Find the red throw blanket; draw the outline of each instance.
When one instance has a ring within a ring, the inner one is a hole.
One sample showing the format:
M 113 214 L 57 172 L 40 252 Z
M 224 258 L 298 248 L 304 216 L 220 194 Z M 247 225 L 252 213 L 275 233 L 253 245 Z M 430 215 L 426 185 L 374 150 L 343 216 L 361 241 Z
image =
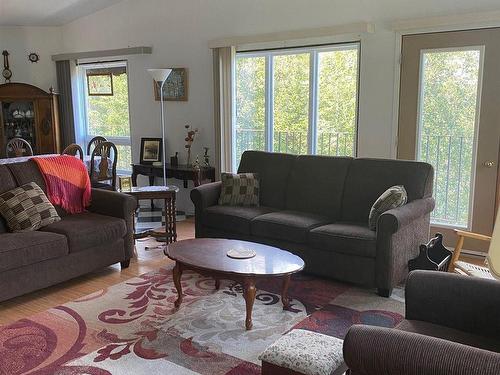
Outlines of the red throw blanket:
M 39 157 L 32 158 L 37 164 L 44 178 L 47 189 L 47 196 L 50 202 L 55 205 L 59 205 L 69 213 L 72 214 L 84 212 L 86 207 L 90 206 L 91 194 L 91 186 L 87 168 L 81 160 L 73 156 L 67 155 L 59 155 L 61 156 Z

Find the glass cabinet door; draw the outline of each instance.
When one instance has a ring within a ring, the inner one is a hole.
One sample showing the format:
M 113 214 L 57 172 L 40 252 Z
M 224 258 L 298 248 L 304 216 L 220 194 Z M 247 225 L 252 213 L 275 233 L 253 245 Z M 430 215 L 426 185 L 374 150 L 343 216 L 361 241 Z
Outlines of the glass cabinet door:
M 3 129 L 4 140 L 5 144 L 3 145 L 4 149 L 8 141 L 14 138 L 21 138 L 29 142 L 32 147 L 34 152 L 36 153 L 35 123 L 35 107 L 33 101 L 2 101 Z

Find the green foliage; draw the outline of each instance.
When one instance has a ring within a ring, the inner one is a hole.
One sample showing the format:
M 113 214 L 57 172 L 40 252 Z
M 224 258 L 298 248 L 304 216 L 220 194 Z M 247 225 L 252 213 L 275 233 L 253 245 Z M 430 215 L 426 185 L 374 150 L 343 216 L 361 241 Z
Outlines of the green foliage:
M 88 118 L 88 131 L 89 135 L 98 135 L 108 137 L 130 137 L 127 73 L 125 74 L 113 75 L 113 96 L 88 96 L 87 114 Z M 117 170 L 130 170 L 131 159 L 131 147 L 127 145 L 117 145 L 118 151 L 118 161 Z
M 319 66 L 317 140 L 315 140 L 318 154 L 331 155 L 353 155 L 355 148 L 354 142 L 355 138 L 357 94 L 358 50 L 354 49 L 319 52 Z M 307 153 L 308 147 L 310 74 L 310 53 L 278 55 L 273 57 L 273 66 L 274 76 L 268 78 L 273 80 L 274 93 L 273 112 L 273 151 L 301 154 Z M 237 58 L 236 75 L 236 151 L 237 163 L 243 151 L 249 149 L 266 150 L 265 123 L 265 106 L 266 58 L 261 56 L 257 57 L 242 57 Z

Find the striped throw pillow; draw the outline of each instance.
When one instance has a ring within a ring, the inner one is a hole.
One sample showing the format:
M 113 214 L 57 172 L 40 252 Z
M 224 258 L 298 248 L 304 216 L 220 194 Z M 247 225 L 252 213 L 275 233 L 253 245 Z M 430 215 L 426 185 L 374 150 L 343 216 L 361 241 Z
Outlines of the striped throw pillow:
M 0 214 L 6 219 L 9 229 L 14 232 L 30 231 L 34 231 L 42 227 L 61 220 L 54 207 L 49 201 L 42 189 L 35 182 L 31 182 L 1 194 L 0 197 Z
M 259 206 L 259 180 L 257 174 L 251 173 L 234 174 L 228 173 L 222 173 L 221 176 L 222 184 L 221 193 L 219 199 L 219 205 L 238 206 Z
M 371 209 L 369 215 L 368 223 L 371 230 L 376 230 L 378 218 L 385 212 L 392 209 L 402 206 L 407 203 L 407 193 L 404 186 L 398 185 L 389 188 L 376 200 Z

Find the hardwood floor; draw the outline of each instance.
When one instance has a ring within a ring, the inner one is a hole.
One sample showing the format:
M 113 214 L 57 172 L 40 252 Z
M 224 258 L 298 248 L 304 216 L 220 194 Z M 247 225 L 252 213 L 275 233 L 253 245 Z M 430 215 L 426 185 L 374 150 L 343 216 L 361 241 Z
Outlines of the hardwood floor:
M 131 260 L 129 268 L 121 270 L 120 265 L 116 264 L 94 272 L 51 287 L 6 301 L 0 303 L 0 325 L 8 324 L 73 300 L 137 276 L 158 268 L 172 261 L 165 257 L 162 250 L 154 248 L 158 243 L 153 239 L 136 242 L 137 256 Z M 177 223 L 178 240 L 194 238 L 194 218 Z M 145 247 L 154 247 L 147 251 Z
M 165 257 L 160 249 L 146 249 L 146 247 L 155 247 L 158 243 L 152 238 L 145 241 L 136 241 L 137 256 L 131 260 L 129 268 L 121 270 L 120 265 L 116 264 L 72 280 L 38 291 L 0 303 L 0 325 L 8 324 L 46 310 L 52 307 L 60 305 L 142 274 L 159 268 L 172 261 Z M 178 240 L 194 238 L 194 219 L 190 218 L 177 224 Z M 470 257 L 462 256 L 464 260 L 483 266 L 484 261 L 477 257 Z

